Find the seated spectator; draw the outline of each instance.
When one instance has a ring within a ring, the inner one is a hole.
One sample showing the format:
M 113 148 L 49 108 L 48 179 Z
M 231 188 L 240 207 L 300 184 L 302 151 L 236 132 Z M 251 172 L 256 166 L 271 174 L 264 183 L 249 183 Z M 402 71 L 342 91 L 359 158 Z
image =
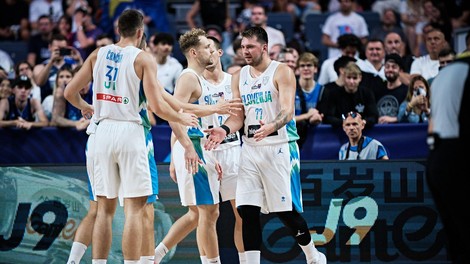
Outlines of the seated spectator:
M 339 152 L 339 160 L 388 160 L 389 158 L 385 147 L 377 140 L 363 135 L 362 131 L 365 127 L 366 122 L 358 112 L 350 112 L 343 115 L 343 119 L 342 126 L 344 131 L 348 137 L 348 142 L 341 146 Z
M 83 60 L 87 58 L 96 47 L 96 40 L 98 36 L 104 33 L 103 30 L 95 25 L 92 16 L 86 8 L 80 7 L 75 12 L 73 19 L 76 26 L 76 30 L 72 35 L 72 46 L 76 48 L 79 52 Z
M 358 59 L 358 53 L 362 48 L 362 44 L 360 39 L 356 35 L 352 34 L 344 34 L 339 37 L 337 41 L 338 41 L 338 48 L 340 49 L 341 55 L 339 56 L 349 56 Z M 332 82 L 336 81 L 338 75 L 334 68 L 334 62 L 340 57 L 334 57 L 326 59 L 322 64 L 318 78 L 318 82 L 322 85 Z
M 6 78 L 4 78 L 0 77 L 0 100 L 6 98 L 8 98 L 11 94 L 12 92 L 11 83 L 10 79 Z
M 158 66 L 157 77 L 161 84 L 165 89 L 168 93 L 173 94 L 176 81 L 183 69 L 183 67 L 178 60 L 171 56 L 173 50 L 174 42 L 174 38 L 170 33 L 157 33 L 153 39 L 152 53 L 157 61 Z
M 323 86 L 317 106 L 317 108 L 321 113 L 325 113 L 327 110 L 326 108 L 329 103 L 327 102 L 331 97 L 329 94 L 334 90 L 339 89 L 343 89 L 344 83 L 344 69 L 349 62 L 356 62 L 356 59 L 354 57 L 346 56 L 341 56 L 334 61 L 333 67 L 335 72 L 337 76 L 336 80 L 328 83 Z
M 17 40 L 22 41 L 27 41 L 30 36 L 30 29 L 28 9 L 29 7 L 29 1 L 8 0 L 6 1 L 0 1 L 0 41 L 6 40 L 15 41 Z
M 364 44 L 365 43 L 369 34 L 368 27 L 365 19 L 354 11 L 355 0 L 340 0 L 340 10 L 337 12 L 331 13 L 327 18 L 323 26 L 322 31 L 323 35 L 321 40 L 323 44 L 328 47 L 328 58 L 336 57 L 340 56 L 337 40 L 339 36 L 349 33 L 358 36 Z
M 453 49 L 449 48 L 444 48 L 444 49 L 440 51 L 438 56 L 439 64 L 439 72 L 446 66 L 450 63 L 454 61 L 456 58 L 456 53 Z M 428 79 L 429 86 L 431 86 L 433 81 L 435 78 L 435 77 Z
M 318 68 L 318 59 L 312 53 L 306 52 L 300 56 L 298 63 L 299 77 L 297 84 L 295 100 L 295 117 L 297 129 L 300 138 L 297 142 L 300 148 L 301 148 L 306 139 L 309 127 L 312 125 L 316 125 L 322 122 L 323 116 L 316 108 L 320 95 L 322 86 L 316 82 L 314 78 Z
M 40 102 L 37 100 L 30 97 L 32 85 L 31 81 L 27 76 L 21 75 L 16 78 L 13 85 L 12 95 L 10 97 L 1 99 L 0 104 L 0 127 L 15 127 L 28 130 L 34 127 L 44 127 L 48 125 L 48 120 L 44 113 Z
M 251 17 L 250 21 L 252 26 L 263 27 L 261 28 L 265 29 L 268 36 L 268 55 L 272 46 L 276 44 L 281 44 L 286 47 L 285 37 L 283 32 L 277 29 L 267 25 L 268 18 L 265 7 L 259 4 L 251 6 Z
M 82 117 L 81 111 L 68 102 L 64 97 L 64 93 L 66 86 L 80 67 L 78 67 L 73 70 L 69 67 L 65 66 L 60 69 L 57 73 L 56 82 L 56 88 L 54 91 L 54 98 L 53 105 L 51 122 L 51 126 L 64 127 L 73 127 L 78 130 L 82 130 L 86 129 L 89 124 L 89 120 Z M 85 101 L 91 104 L 93 96 L 92 94 L 91 83 L 81 89 L 80 94 Z
M 67 42 L 68 46 L 72 45 L 72 39 L 73 35 L 72 30 L 72 17 L 71 17 L 67 15 L 62 15 L 64 16 L 61 16 L 58 22 L 53 31 L 55 35 L 56 34 L 62 34 L 67 40 Z
M 328 98 L 326 98 L 325 112 L 323 112 L 324 116 L 323 121 L 326 124 L 330 124 L 334 127 L 338 128 L 342 126 L 342 115 L 352 111 L 360 113 L 363 118 L 367 121 L 366 127 L 370 127 L 377 123 L 378 117 L 378 113 L 375 98 L 372 91 L 359 84 L 360 84 L 362 77 L 362 73 L 358 66 L 354 62 L 349 62 L 343 71 L 344 77 L 344 87 L 331 90 L 328 94 Z
M 442 32 L 437 29 L 434 29 L 426 34 L 426 39 L 425 43 L 428 54 L 415 59 L 411 66 L 410 74 L 418 74 L 422 76 L 427 80 L 434 77 L 438 74 L 439 70 L 439 66 L 438 55 L 441 50 L 447 47 L 447 43 Z
M 399 77 L 402 83 L 408 86 L 411 77 L 409 73 L 410 71 L 411 65 L 415 57 L 412 56 L 406 43 L 400 35 L 394 32 L 391 32 L 386 35 L 384 40 L 385 54 L 390 54 L 395 53 L 399 55 L 402 59 L 402 70 Z
M 272 46 L 269 52 L 269 55 L 272 60 L 277 60 L 278 57 L 281 52 L 285 47 L 283 44 L 279 44 L 279 43 Z
M 50 17 L 51 21 L 53 24 L 57 23 L 60 17 L 64 14 L 62 6 L 62 1 L 58 0 L 31 0 L 29 5 L 29 20 L 32 31 L 36 31 L 40 25 L 39 26 L 41 16 L 45 15 Z
M 52 36 L 49 46 L 49 50 L 51 54 L 51 58 L 35 66 L 33 70 L 33 75 L 36 82 L 41 88 L 41 95 L 43 108 L 49 119 L 52 113 L 53 93 L 55 86 L 55 80 L 57 72 L 62 66 L 67 65 L 72 67 L 72 68 L 82 64 L 83 60 L 78 50 L 70 46 L 67 46 L 66 38 L 60 34 L 56 34 Z M 64 50 L 68 54 L 64 54 Z
M 386 8 L 381 15 L 381 21 L 380 25 L 378 25 L 371 30 L 370 38 L 373 39 L 375 38 L 384 41 L 387 34 L 391 32 L 394 32 L 398 34 L 403 37 L 405 33 L 401 27 L 397 22 L 397 16 L 394 10 L 389 8 Z
M 36 99 L 40 101 L 41 103 L 41 90 L 39 86 L 35 83 L 33 76 L 33 68 L 26 59 L 25 61 L 21 61 L 15 65 L 15 76 L 25 75 L 29 77 L 31 81 L 32 85 L 31 97 Z
M 404 123 L 427 123 L 430 113 L 430 95 L 429 84 L 423 76 L 419 75 L 415 75 L 411 79 L 406 99 L 405 99 L 400 106 L 399 112 L 397 117 L 399 122 Z
M 385 74 L 387 81 L 379 85 L 372 87 L 377 104 L 377 107 L 379 115 L 378 123 L 381 124 L 394 123 L 398 122 L 397 116 L 401 102 L 403 102 L 407 95 L 408 87 L 401 82 L 399 78 L 400 73 L 402 70 L 402 61 L 400 56 L 395 53 L 386 55 L 385 60 Z
M 232 62 L 231 66 L 235 66 L 236 65 L 242 67 L 246 65 L 246 61 L 243 55 L 243 52 L 241 46 L 241 38 L 237 38 L 232 42 L 232 46 L 234 54 L 234 55 L 232 58 Z
M 297 61 L 294 54 L 294 49 L 290 48 L 284 48 L 279 54 L 276 60 L 278 61 L 287 64 L 296 74 L 297 62 Z
M 37 33 L 34 33 L 29 40 L 28 45 L 28 52 L 27 59 L 30 64 L 34 67 L 36 65 L 41 63 L 46 60 L 50 58 L 51 54 L 50 53 L 49 46 L 51 39 L 53 35 L 54 24 L 51 18 L 47 15 L 41 15 L 38 20 L 38 26 Z

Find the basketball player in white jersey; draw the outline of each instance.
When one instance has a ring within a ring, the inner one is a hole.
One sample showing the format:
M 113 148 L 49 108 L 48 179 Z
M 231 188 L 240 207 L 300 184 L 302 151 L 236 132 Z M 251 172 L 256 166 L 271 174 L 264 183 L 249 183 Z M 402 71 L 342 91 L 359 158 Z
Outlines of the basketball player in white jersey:
M 213 158 L 203 151 L 201 140 L 204 136 L 201 127 L 201 119 L 197 127 L 185 127 L 173 122 L 169 122 L 174 134 L 172 138 L 172 160 L 175 169 L 177 182 L 182 205 L 188 207 L 188 218 L 199 219 L 189 223 L 177 222 L 175 228 L 170 229 L 167 240 L 162 240 L 163 244 L 171 246 L 168 241 L 173 237 L 178 237 L 175 241 L 179 241 L 198 225 L 197 240 L 202 263 L 220 263 L 216 226 L 218 217 L 219 191 L 219 178 Z M 188 67 L 183 70 L 177 81 L 174 92 L 174 96 L 181 101 L 203 105 L 211 105 L 203 99 L 211 94 L 204 85 L 202 74 L 207 66 L 213 64 L 212 54 L 214 51 L 203 29 L 194 28 L 181 36 L 179 40 L 180 48 L 188 62 Z M 154 260 L 158 263 L 158 253 Z M 172 229 L 177 231 L 170 235 Z
M 220 166 L 219 170 L 223 170 L 223 176 L 220 182 L 220 192 L 222 201 L 226 201 L 230 200 L 236 219 L 235 223 L 234 238 L 235 244 L 239 254 L 240 263 L 246 263 L 244 259 L 243 248 L 241 219 L 237 213 L 234 201 L 238 171 L 240 151 L 240 136 L 238 131 L 229 135 L 218 150 L 220 151 L 214 151 L 214 157 L 219 162 Z M 211 47 L 216 51 L 212 53 L 213 63 L 205 68 L 202 74 L 204 85 L 208 90 L 208 95 L 204 96 L 204 101 L 208 104 L 212 104 L 217 103 L 221 100 L 229 100 L 232 98 L 231 83 L 231 75 L 223 71 L 220 59 L 223 53 L 220 42 L 214 37 L 208 36 Z M 198 213 L 190 207 L 187 213 L 181 217 L 175 222 L 165 238 L 155 249 L 155 263 L 159 264 L 171 247 L 172 248 L 198 226 Z M 229 115 L 214 114 L 201 118 L 201 127 L 205 129 L 221 125 Z M 174 165 L 176 159 L 170 163 L 170 174 L 173 179 L 177 179 Z M 205 140 L 204 136 L 201 140 L 203 145 Z
M 144 29 L 143 14 L 136 10 L 130 9 L 123 12 L 118 21 L 118 28 L 121 38 L 119 42 L 96 50 L 90 55 L 65 90 L 65 98 L 76 107 L 81 109 L 83 116 L 89 118 L 93 116 L 93 122 L 97 124 L 93 141 L 88 143 L 87 167 L 92 167 L 93 172 L 90 181 L 98 201 L 98 211 L 93 230 L 93 264 L 106 263 L 111 244 L 112 228 L 112 220 L 115 211 L 119 189 L 122 185 L 121 192 L 124 199 L 125 222 L 122 240 L 124 263 L 139 263 L 142 244 L 142 219 L 144 209 L 148 196 L 154 194 L 152 190 L 149 162 L 148 147 L 144 132 L 150 128 L 147 112 L 146 100 L 155 113 L 165 119 L 188 125 L 195 125 L 195 115 L 177 112 L 162 98 L 162 89 L 156 79 L 156 63 L 150 54 L 142 52 L 137 47 L 141 41 Z M 79 90 L 89 81 L 93 81 L 93 106 L 85 102 L 79 95 Z M 141 80 L 144 88 L 140 88 Z
M 312 242 L 307 223 L 300 213 L 303 211 L 302 204 L 299 161 L 299 151 L 296 142 L 298 138 L 295 126 L 294 115 L 294 104 L 296 85 L 294 72 L 285 64 L 270 60 L 268 53 L 268 39 L 266 31 L 259 27 L 253 27 L 241 33 L 243 54 L 247 63 L 241 70 L 232 76 L 232 92 L 234 98 L 241 98 L 244 105 L 244 113 L 239 113 L 235 116 L 230 116 L 222 126 L 206 130 L 210 135 L 204 147 L 208 150 L 216 149 L 230 131 L 238 131 L 244 124 L 244 130 L 240 170 L 238 178 L 236 194 L 236 204 L 243 221 L 243 241 L 247 263 L 254 264 L 260 263 L 260 251 L 262 239 L 262 232 L 260 222 L 260 212 L 267 213 L 276 213 L 305 253 L 308 264 L 326 264 L 326 256 L 317 250 Z

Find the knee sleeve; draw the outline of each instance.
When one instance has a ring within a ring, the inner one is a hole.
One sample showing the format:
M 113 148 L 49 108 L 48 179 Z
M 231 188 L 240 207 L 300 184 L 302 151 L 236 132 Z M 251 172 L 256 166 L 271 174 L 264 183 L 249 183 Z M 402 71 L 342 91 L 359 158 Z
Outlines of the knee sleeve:
M 292 210 L 287 212 L 278 212 L 277 214 L 280 219 L 284 224 L 290 231 L 293 237 L 296 239 L 297 243 L 304 246 L 311 242 L 311 238 L 307 224 L 304 218 L 296 211 Z
M 239 214 L 242 219 L 242 228 L 243 240 L 245 251 L 256 250 L 260 250 L 262 240 L 262 236 L 260 220 L 260 207 L 245 205 L 243 206 L 239 206 L 237 210 L 238 210 Z

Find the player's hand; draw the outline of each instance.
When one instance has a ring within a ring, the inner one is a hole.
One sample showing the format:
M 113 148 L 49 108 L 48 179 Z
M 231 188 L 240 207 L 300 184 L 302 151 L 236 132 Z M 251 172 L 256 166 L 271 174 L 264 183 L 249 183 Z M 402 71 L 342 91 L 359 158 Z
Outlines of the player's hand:
M 94 113 L 94 109 L 92 105 L 88 104 L 87 103 L 87 107 L 82 109 L 81 112 L 82 115 L 85 119 L 90 120 L 92 117 Z
M 226 131 L 223 129 L 219 127 L 214 127 L 216 128 L 207 129 L 203 131 L 208 134 L 208 138 L 204 146 L 205 149 L 209 151 L 217 148 L 220 144 L 225 138 L 226 136 Z
M 227 114 L 237 116 L 237 113 L 242 109 L 243 103 L 242 103 L 240 98 L 225 100 L 223 96 L 219 99 L 219 100 L 217 104 L 214 105 L 216 114 Z
M 78 131 L 79 131 L 83 130 L 87 128 L 90 122 L 89 119 L 86 119 L 82 117 L 82 118 L 75 123 L 75 126 Z
M 198 119 L 196 115 L 191 113 L 184 113 L 182 108 L 179 112 L 180 119 L 179 123 L 186 126 L 197 127 L 199 123 L 198 124 Z
M 202 160 L 199 157 L 193 146 L 191 145 L 190 147 L 186 148 L 185 149 L 185 155 L 184 153 L 185 161 L 185 167 L 188 172 L 189 173 L 193 174 L 193 175 L 197 173 L 198 171 L 199 164 L 202 164 Z
M 260 124 L 261 126 L 255 133 L 253 137 L 257 142 L 260 141 L 268 136 L 275 131 L 275 128 L 273 123 L 270 123 L 266 124 L 262 121 L 260 119 Z

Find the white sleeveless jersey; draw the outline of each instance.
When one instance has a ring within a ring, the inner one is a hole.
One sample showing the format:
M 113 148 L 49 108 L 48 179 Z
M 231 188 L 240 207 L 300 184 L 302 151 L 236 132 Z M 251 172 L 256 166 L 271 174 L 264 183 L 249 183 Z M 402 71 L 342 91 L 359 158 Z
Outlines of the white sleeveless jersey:
M 136 122 L 150 128 L 147 112 L 147 106 L 146 99 L 141 82 L 135 71 L 134 64 L 137 55 L 142 51 L 134 46 L 128 46 L 124 48 L 112 44 L 101 48 L 98 52 L 96 63 L 93 70 L 93 87 L 94 95 L 93 99 L 94 111 L 94 120 L 98 122 L 105 119 Z
M 266 145 L 277 144 L 297 140 L 298 136 L 296 130 L 294 116 L 292 116 L 292 120 L 278 130 L 257 143 L 253 137 L 255 132 L 261 127 L 260 119 L 266 124 L 272 122 L 276 118 L 280 111 L 279 92 L 276 88 L 273 81 L 274 75 L 280 63 L 276 61 L 272 61 L 266 70 L 260 76 L 253 78 L 250 73 L 251 66 L 248 65 L 243 67 L 240 72 L 239 86 L 241 99 L 244 105 L 245 113 L 244 129 L 243 142 L 252 145 Z
M 203 97 L 203 102 L 200 101 L 199 104 L 208 105 L 212 105 L 217 104 L 222 96 L 226 100 L 232 99 L 231 81 L 232 77 L 230 74 L 224 72 L 224 79 L 218 84 L 214 84 L 204 79 L 203 78 L 204 87 L 207 87 L 209 92 L 206 96 Z M 224 123 L 229 116 L 230 115 L 226 115 L 213 114 L 208 116 L 201 118 L 201 124 L 203 130 L 214 127 L 218 127 Z M 240 146 L 240 136 L 238 130 L 237 132 L 229 134 L 221 143 L 216 150 L 222 150 L 227 149 L 233 146 Z M 204 144 L 207 139 L 207 135 L 206 134 L 202 141 Z
M 208 96 L 210 93 L 207 86 L 205 86 L 206 82 L 205 83 L 203 77 L 196 73 L 193 69 L 187 68 L 181 72 L 180 76 L 187 73 L 191 73 L 197 76 L 199 84 L 201 88 L 201 95 L 197 100 L 197 101 L 193 103 L 197 104 L 204 105 L 204 97 Z M 188 135 L 191 139 L 198 138 L 202 138 L 204 137 L 204 133 L 202 131 L 202 122 L 201 118 L 197 118 L 199 119 L 198 126 L 196 127 L 189 127 L 188 125 L 188 132 L 187 130 Z M 179 87 L 180 90 L 183 87 Z

